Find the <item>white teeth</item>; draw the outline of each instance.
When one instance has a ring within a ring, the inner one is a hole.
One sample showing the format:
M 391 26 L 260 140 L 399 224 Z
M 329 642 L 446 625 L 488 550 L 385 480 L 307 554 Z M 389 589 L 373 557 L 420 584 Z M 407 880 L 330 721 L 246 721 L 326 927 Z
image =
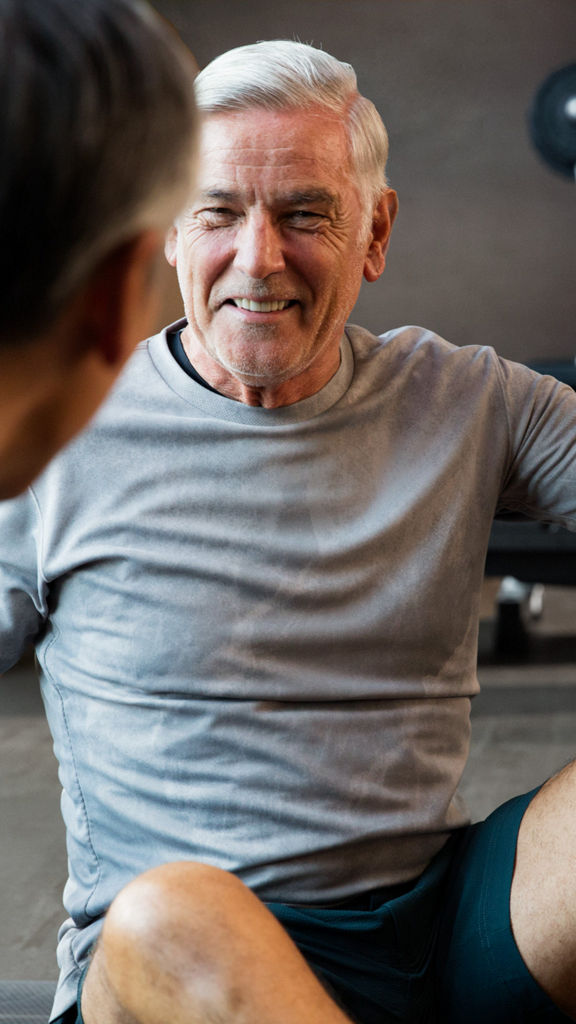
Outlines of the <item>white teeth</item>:
M 289 305 L 289 300 L 283 301 L 279 301 L 259 302 L 242 298 L 235 298 L 233 301 L 237 307 L 250 311 L 257 312 L 269 312 L 282 310 Z

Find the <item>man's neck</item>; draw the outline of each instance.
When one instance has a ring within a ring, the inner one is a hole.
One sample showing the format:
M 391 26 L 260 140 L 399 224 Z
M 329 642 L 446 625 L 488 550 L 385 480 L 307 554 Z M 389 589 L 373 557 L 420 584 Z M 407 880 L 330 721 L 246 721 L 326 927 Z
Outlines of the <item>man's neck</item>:
M 340 353 L 331 351 L 326 353 L 326 357 L 318 363 L 298 375 L 287 380 L 259 382 L 254 384 L 234 374 L 215 360 L 196 340 L 187 326 L 181 333 L 182 346 L 191 364 L 202 378 L 223 396 L 250 406 L 258 406 L 271 409 L 294 404 L 319 392 L 337 372 L 340 364 Z

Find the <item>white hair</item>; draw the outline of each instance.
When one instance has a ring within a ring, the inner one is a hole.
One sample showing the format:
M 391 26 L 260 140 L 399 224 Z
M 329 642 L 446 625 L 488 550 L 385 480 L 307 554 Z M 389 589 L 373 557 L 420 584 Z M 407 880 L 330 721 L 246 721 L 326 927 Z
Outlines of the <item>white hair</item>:
M 358 177 L 361 191 L 371 211 L 387 186 L 386 167 L 388 152 L 388 138 L 385 126 L 373 103 L 359 93 L 356 74 L 352 66 L 310 45 L 288 40 L 273 40 L 255 43 L 230 50 L 216 58 L 201 71 L 195 81 L 195 95 L 200 112 L 208 115 L 257 107 L 269 110 L 292 110 L 320 106 L 345 120 L 348 130 L 351 164 Z

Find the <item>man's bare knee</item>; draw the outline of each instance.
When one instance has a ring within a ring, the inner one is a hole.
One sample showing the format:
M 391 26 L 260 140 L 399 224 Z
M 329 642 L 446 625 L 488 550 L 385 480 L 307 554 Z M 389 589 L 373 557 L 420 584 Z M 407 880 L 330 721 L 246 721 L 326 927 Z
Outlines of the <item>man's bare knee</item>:
M 84 988 L 83 1007 L 86 1024 L 133 1024 L 155 1024 L 162 1021 L 228 1020 L 234 995 L 226 978 L 226 951 L 230 943 L 222 942 L 222 928 L 225 920 L 242 913 L 243 905 L 258 906 L 258 901 L 235 877 L 221 870 L 193 862 L 176 862 L 156 867 L 137 877 L 121 891 L 110 906 Z
M 520 828 L 510 906 L 513 932 L 520 951 L 531 973 L 559 1007 L 571 1016 L 576 1017 L 576 876 L 574 870 L 576 859 L 576 762 L 573 762 L 546 783 L 528 807 Z
M 129 883 L 114 900 L 107 915 L 93 963 L 87 978 L 83 1000 L 86 1024 L 165 1024 L 190 1024 L 215 1022 L 298 1021 L 302 1006 L 309 1006 L 309 1021 L 340 1022 L 346 1019 L 332 1003 L 281 926 L 251 891 L 230 873 L 193 862 L 179 862 L 154 868 Z M 111 1006 L 106 1017 L 101 1011 L 103 1002 Z
M 122 1005 L 133 1014 L 141 1014 L 142 995 L 149 987 L 175 1004 L 194 995 L 194 1002 L 216 1004 L 223 1015 L 235 998 L 230 977 L 231 960 L 228 953 L 236 944 L 234 933 L 240 926 L 243 915 L 258 910 L 258 901 L 234 876 L 215 868 L 192 862 L 165 864 L 146 872 L 127 885 L 113 901 L 104 924 L 100 945 L 110 985 Z
M 144 948 L 151 944 L 157 953 L 160 939 L 165 950 L 185 937 L 188 945 L 198 932 L 204 941 L 206 931 L 243 906 L 253 909 L 259 904 L 255 896 L 234 876 L 217 868 L 195 862 L 186 861 L 166 864 L 154 868 L 137 877 L 120 892 L 108 910 L 103 932 L 108 942 L 135 943 Z

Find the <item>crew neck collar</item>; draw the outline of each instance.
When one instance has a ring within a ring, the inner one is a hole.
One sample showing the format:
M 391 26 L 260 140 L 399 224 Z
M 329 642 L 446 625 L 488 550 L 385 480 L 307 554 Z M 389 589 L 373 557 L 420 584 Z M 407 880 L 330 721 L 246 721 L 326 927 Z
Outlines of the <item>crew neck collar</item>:
M 170 352 L 167 335 L 182 330 L 188 322 L 183 318 L 167 327 L 160 333 L 149 340 L 148 347 L 150 356 L 157 370 L 165 381 L 185 402 L 216 418 L 249 424 L 266 426 L 300 422 L 319 416 L 338 402 L 348 390 L 353 378 L 354 364 L 352 348 L 345 332 L 342 338 L 340 349 L 341 359 L 339 369 L 319 392 L 297 403 L 272 409 L 249 406 L 208 390 L 185 372 Z

